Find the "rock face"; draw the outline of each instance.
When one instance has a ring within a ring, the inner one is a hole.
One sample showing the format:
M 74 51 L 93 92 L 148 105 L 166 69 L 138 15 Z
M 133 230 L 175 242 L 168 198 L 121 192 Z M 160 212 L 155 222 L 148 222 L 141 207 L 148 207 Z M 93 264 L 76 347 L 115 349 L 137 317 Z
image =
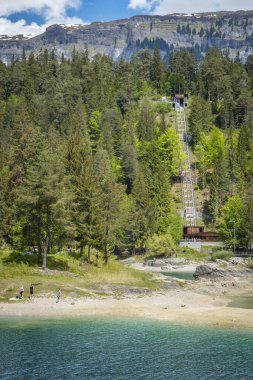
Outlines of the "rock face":
M 192 275 L 196 278 L 205 277 L 221 277 L 225 276 L 225 271 L 212 267 L 208 265 L 201 265 L 197 267 L 194 274 Z
M 188 263 L 188 260 L 180 258 L 171 258 L 167 259 L 151 259 L 146 261 L 145 264 L 146 266 L 159 267 L 165 267 L 166 269 L 167 264 L 176 266 L 185 265 Z
M 69 59 L 74 47 L 78 52 L 88 50 L 91 57 L 98 53 L 109 55 L 115 60 L 123 58 L 127 60 L 141 49 L 146 48 L 152 50 L 156 42 L 164 59 L 168 58 L 169 54 L 182 48 L 194 49 L 199 60 L 210 47 L 217 47 L 223 50 L 233 59 L 239 53 L 241 61 L 245 62 L 249 54 L 253 54 L 253 11 L 240 11 L 238 12 L 225 12 L 194 14 L 190 15 L 176 14 L 161 16 L 137 16 L 127 19 L 109 22 L 98 22 L 87 25 L 76 25 L 72 26 L 56 25 L 49 26 L 44 33 L 32 38 L 21 36 L 10 37 L 6 36 L 0 36 L 0 58 L 6 62 L 10 62 L 12 58 L 21 58 L 23 47 L 28 53 L 32 51 L 36 54 L 43 48 L 50 50 L 55 49 L 59 58 L 62 53 Z

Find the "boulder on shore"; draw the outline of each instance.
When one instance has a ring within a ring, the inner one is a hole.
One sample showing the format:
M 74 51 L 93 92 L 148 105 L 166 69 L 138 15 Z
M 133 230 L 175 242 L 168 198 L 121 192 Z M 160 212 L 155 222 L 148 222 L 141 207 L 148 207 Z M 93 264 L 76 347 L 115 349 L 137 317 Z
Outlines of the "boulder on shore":
M 205 264 L 201 264 L 203 265 L 198 266 L 195 271 L 193 275 L 195 278 L 204 277 L 210 277 L 225 276 L 225 271 Z

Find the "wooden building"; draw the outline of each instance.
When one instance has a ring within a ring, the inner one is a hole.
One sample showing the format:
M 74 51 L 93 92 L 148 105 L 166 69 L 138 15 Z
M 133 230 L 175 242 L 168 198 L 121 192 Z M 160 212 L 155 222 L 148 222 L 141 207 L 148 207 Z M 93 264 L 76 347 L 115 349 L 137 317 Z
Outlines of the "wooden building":
M 183 239 L 190 240 L 195 239 L 193 240 L 197 240 L 209 242 L 216 242 L 220 241 L 220 238 L 217 232 L 211 231 L 204 231 L 204 227 L 202 226 L 185 226 L 187 227 L 183 227 Z
M 174 109 L 176 105 L 178 105 L 186 107 L 188 106 L 188 94 L 180 93 L 176 94 L 174 94 L 172 98 L 173 98 L 173 103 Z

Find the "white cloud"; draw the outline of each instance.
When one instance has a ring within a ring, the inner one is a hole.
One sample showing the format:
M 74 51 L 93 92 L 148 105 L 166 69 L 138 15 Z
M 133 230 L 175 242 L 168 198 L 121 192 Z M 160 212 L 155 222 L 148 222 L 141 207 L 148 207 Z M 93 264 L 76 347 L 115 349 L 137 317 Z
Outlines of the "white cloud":
M 204 0 L 206 1 L 200 0 L 179 0 L 175 1 L 171 0 L 159 0 L 159 2 L 152 11 L 153 14 L 157 14 L 162 15 L 173 13 L 188 13 L 207 12 L 224 11 L 249 10 L 253 10 L 253 4 L 252 0 Z
M 36 35 L 44 32 L 47 26 L 54 24 L 84 24 L 85 22 L 81 18 L 75 17 L 67 17 L 67 10 L 69 8 L 78 9 L 81 4 L 81 0 L 0 0 L 0 35 L 4 34 L 8 35 L 25 34 Z M 12 23 L 7 17 L 17 12 L 22 12 L 35 13 L 41 16 L 44 20 L 43 26 L 33 22 L 30 24 L 26 23 L 26 21 L 22 19 Z
M 43 26 L 39 26 L 39 25 L 35 23 L 31 23 L 30 25 L 27 25 L 25 20 L 22 19 L 16 22 L 11 22 L 9 19 L 1 17 L 0 20 L 0 35 L 9 35 L 9 36 L 18 34 L 35 35 L 39 34 L 44 31 L 45 27 L 43 24 Z
M 23 12 L 33 12 L 41 15 L 47 19 L 55 17 L 57 15 L 66 15 L 66 8 L 72 8 L 77 9 L 81 5 L 80 0 L 6 0 L 0 0 L 0 16 L 8 16 L 14 13 Z
M 158 1 L 156 0 L 130 0 L 129 5 L 128 3 L 128 8 L 133 9 L 140 9 L 150 11 L 153 7 L 154 5 L 158 3 Z

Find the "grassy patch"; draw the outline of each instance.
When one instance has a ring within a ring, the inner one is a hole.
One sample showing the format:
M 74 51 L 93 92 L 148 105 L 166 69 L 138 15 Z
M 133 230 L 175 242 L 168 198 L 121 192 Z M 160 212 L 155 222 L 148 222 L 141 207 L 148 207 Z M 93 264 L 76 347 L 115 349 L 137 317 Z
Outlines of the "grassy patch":
M 219 251 L 221 252 L 216 252 L 211 254 L 211 261 L 221 260 L 228 261 L 233 255 L 231 251 Z
M 178 280 L 177 283 L 180 288 L 184 288 L 185 286 L 185 282 L 183 281 Z
M 200 261 L 207 260 L 210 258 L 210 254 L 207 252 L 199 252 L 193 249 L 186 247 L 181 247 L 177 252 L 177 256 L 180 258 L 184 258 L 189 260 Z
M 253 258 L 252 258 L 250 259 L 249 259 L 246 265 L 247 267 L 248 268 L 253 270 Z
M 28 299 L 30 284 L 35 284 L 34 289 L 34 296 L 54 295 L 59 287 L 62 291 L 63 295 L 80 296 L 91 296 L 95 294 L 90 289 L 97 285 L 123 285 L 131 287 L 144 287 L 153 290 L 158 289 L 158 282 L 152 279 L 149 274 L 125 266 L 112 257 L 110 264 L 104 266 L 101 261 L 98 266 L 88 264 L 83 258 L 77 259 L 70 255 L 62 253 L 60 254 L 49 255 L 48 260 L 48 271 L 44 271 L 38 267 L 36 255 L 35 258 L 31 256 L 23 256 L 15 252 L 0 252 L 0 270 L 1 274 L 0 283 L 0 301 L 7 301 L 11 297 L 15 297 L 18 293 L 21 284 L 25 287 L 24 297 Z

